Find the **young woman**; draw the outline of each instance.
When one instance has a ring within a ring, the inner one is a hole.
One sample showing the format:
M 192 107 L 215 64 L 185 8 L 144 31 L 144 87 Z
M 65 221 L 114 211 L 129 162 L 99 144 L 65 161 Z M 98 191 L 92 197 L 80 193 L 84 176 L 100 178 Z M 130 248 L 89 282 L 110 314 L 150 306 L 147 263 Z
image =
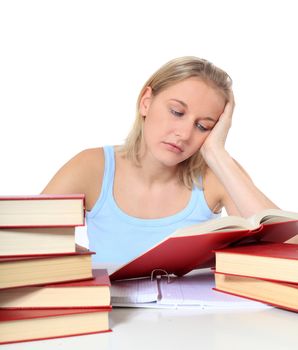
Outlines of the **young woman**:
M 227 73 L 206 60 L 193 57 L 182 57 L 170 61 L 153 74 L 145 84 L 138 97 L 136 118 L 133 128 L 124 145 L 83 150 L 61 168 L 46 187 L 42 193 L 63 194 L 84 193 L 86 197 L 87 227 L 90 249 L 96 252 L 94 262 L 125 263 L 151 247 L 178 228 L 215 218 L 224 206 L 229 215 L 249 216 L 264 209 L 277 207 L 254 184 L 247 174 L 225 149 L 225 141 L 231 124 L 234 105 L 231 80 Z

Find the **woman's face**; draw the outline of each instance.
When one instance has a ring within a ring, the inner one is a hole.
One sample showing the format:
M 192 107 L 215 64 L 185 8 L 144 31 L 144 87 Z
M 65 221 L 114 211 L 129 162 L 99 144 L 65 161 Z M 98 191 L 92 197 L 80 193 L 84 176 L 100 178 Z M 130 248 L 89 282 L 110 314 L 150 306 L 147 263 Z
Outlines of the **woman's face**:
M 219 92 L 202 81 L 196 78 L 188 78 L 167 88 L 154 97 L 149 86 L 143 96 L 140 103 L 140 112 L 145 117 L 144 124 L 144 132 L 145 150 L 148 152 L 157 160 L 168 166 L 174 166 L 188 158 L 198 151 L 218 120 L 224 109 L 225 105 L 225 99 Z

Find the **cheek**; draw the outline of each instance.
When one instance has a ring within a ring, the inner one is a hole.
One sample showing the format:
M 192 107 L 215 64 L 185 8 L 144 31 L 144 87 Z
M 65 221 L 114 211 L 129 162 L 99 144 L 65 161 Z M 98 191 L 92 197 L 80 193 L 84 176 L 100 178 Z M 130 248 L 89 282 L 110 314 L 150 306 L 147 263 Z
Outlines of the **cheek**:
M 210 131 L 209 131 L 205 133 L 202 133 L 198 136 L 197 134 L 196 137 L 194 139 L 193 143 L 195 151 L 196 151 L 201 148 L 201 147 L 207 138 L 210 133 Z
M 156 129 L 157 125 L 158 125 L 158 121 L 156 117 L 153 115 L 149 114 L 145 117 L 144 124 L 144 131 L 147 130 L 152 130 Z
M 205 132 L 202 136 L 201 141 L 202 139 L 202 144 L 203 144 L 205 140 L 206 140 L 209 135 L 211 131 L 207 131 L 209 132 Z
M 155 139 L 159 137 L 159 133 L 160 129 L 158 126 L 158 122 L 152 118 L 151 119 L 148 115 L 144 121 L 143 130 L 144 140 L 145 138 L 146 142 L 154 142 Z
M 145 129 L 149 131 L 150 131 L 154 134 L 160 134 L 164 131 L 168 129 L 167 121 L 164 117 L 163 111 L 153 107 L 151 107 L 149 112 L 146 117 L 144 123 L 144 131 Z

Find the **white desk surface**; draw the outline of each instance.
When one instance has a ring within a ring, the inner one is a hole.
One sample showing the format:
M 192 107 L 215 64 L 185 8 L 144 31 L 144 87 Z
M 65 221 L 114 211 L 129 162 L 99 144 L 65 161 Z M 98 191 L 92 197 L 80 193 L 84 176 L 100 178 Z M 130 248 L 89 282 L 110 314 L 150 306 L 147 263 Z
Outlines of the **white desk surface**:
M 237 349 L 246 350 L 262 349 L 279 350 L 298 349 L 298 314 L 274 308 L 226 310 L 208 310 L 158 309 L 114 308 L 110 315 L 110 324 L 113 332 L 98 334 L 31 342 L 11 344 L 0 346 L 1 350 L 42 350 L 57 349 L 74 350 L 78 349 L 95 350 L 129 350 L 136 349 L 140 350 L 155 349 L 188 350 L 197 349 L 211 350 L 216 349 Z

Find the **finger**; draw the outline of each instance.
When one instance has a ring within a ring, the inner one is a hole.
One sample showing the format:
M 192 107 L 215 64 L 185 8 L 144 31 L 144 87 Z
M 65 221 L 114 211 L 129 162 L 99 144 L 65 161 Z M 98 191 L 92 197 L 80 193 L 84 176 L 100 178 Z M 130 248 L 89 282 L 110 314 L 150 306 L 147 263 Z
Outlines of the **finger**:
M 234 106 L 234 105 L 233 101 L 228 101 L 226 104 L 225 108 L 221 116 L 221 117 L 231 119 L 233 114 Z
M 230 90 L 228 94 L 228 102 L 231 102 L 234 106 L 235 104 L 235 100 L 233 90 Z

